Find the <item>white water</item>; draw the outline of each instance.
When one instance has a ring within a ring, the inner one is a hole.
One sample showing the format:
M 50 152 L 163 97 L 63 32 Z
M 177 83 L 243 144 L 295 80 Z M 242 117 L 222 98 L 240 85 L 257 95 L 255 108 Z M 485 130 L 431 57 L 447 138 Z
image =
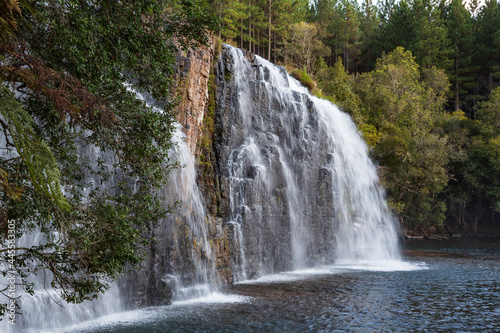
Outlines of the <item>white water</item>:
M 315 97 L 311 97 L 327 129 L 329 144 L 334 156 L 333 170 L 334 182 L 336 186 L 335 199 L 335 209 L 337 213 L 337 222 L 339 226 L 337 237 L 337 258 L 341 261 L 356 261 L 365 262 L 401 259 L 398 239 L 398 224 L 389 211 L 385 201 L 383 188 L 379 185 L 379 181 L 375 166 L 369 158 L 367 147 L 351 118 L 329 102 Z
M 263 284 L 278 283 L 302 280 L 319 276 L 329 276 L 337 274 L 345 274 L 346 272 L 355 271 L 386 272 L 401 272 L 425 270 L 429 269 L 428 265 L 423 262 L 406 262 L 398 260 L 389 261 L 385 260 L 381 261 L 375 262 L 370 261 L 364 262 L 358 262 L 354 264 L 352 262 L 340 263 L 329 266 L 323 266 L 312 268 L 284 272 L 268 275 L 252 280 L 246 280 L 236 283 L 237 285 L 244 284 Z
M 228 90 L 236 100 L 234 111 L 238 116 L 233 119 L 231 129 L 235 134 L 242 133 L 245 140 L 242 145 L 232 150 L 228 164 L 231 189 L 231 201 L 232 221 L 240 223 L 246 248 L 241 252 L 249 256 L 244 262 L 253 264 L 252 269 L 258 272 L 251 277 L 274 273 L 274 269 L 266 266 L 266 248 L 272 245 L 272 239 L 266 243 L 265 235 L 253 240 L 261 228 L 267 228 L 276 236 L 287 231 L 257 212 L 275 204 L 274 209 L 279 210 L 283 204 L 272 200 L 273 190 L 285 194 L 291 264 L 282 266 L 298 270 L 331 262 L 329 258 L 334 257 L 336 262 L 343 265 L 348 264 L 371 269 L 391 270 L 395 263 L 401 263 L 398 235 L 398 224 L 386 206 L 384 189 L 380 186 L 376 168 L 368 156 L 368 149 L 351 118 L 330 102 L 311 96 L 304 87 L 282 69 L 257 56 L 252 62 L 248 61 L 240 50 L 229 46 L 224 46 L 232 59 L 230 70 L 232 84 Z M 319 223 L 313 214 L 318 207 L 318 194 L 317 176 L 318 170 L 331 175 L 331 200 L 328 204 L 334 206 L 334 212 Z M 328 240 L 321 239 L 325 234 L 317 231 L 322 228 L 336 231 L 328 237 L 337 245 L 323 253 L 328 246 Z M 280 165 L 276 166 L 268 152 L 276 152 Z M 254 170 L 252 179 L 248 179 L 249 170 Z M 254 264 L 261 255 L 260 264 Z M 241 214 L 244 209 L 246 217 Z
M 180 124 L 177 124 L 177 129 L 174 141 L 176 144 L 175 154 L 178 160 L 181 165 L 181 169 L 176 170 L 171 174 L 165 197 L 171 204 L 178 203 L 179 205 L 175 211 L 174 216 L 180 215 L 183 223 L 189 226 L 188 234 L 188 238 L 191 245 L 189 255 L 194 266 L 195 276 L 194 281 L 190 284 L 184 285 L 182 279 L 178 279 L 179 284 L 175 296 L 175 300 L 186 300 L 206 296 L 217 290 L 217 283 L 211 283 L 216 281 L 215 264 L 215 258 L 208 238 L 207 221 L 207 216 L 202 195 L 197 184 L 195 162 L 194 158 L 186 142 L 185 134 L 182 132 Z M 182 235 L 177 235 L 177 251 L 181 254 L 180 244 Z
M 172 139 L 175 144 L 171 153 L 173 157 L 182 167 L 170 172 L 168 185 L 162 191 L 165 198 L 165 205 L 179 204 L 176 211 L 176 221 L 188 225 L 188 235 L 176 235 L 177 230 L 168 230 L 174 234 L 178 252 L 181 237 L 186 237 L 192 245 L 189 250 L 188 259 L 193 266 L 194 276 L 189 283 L 184 283 L 181 277 L 175 277 L 177 282 L 173 300 L 180 301 L 187 301 L 197 298 L 208 299 L 214 292 L 217 296 L 218 286 L 216 282 L 214 260 L 208 237 L 205 207 L 201 193 L 196 182 L 196 172 L 194 158 L 190 151 L 180 125 L 176 123 L 176 129 Z M 127 307 L 117 283 L 113 283 L 109 291 L 93 301 L 88 301 L 78 304 L 67 304 L 50 285 L 53 275 L 48 271 L 40 271 L 29 279 L 35 284 L 35 295 L 31 296 L 20 292 L 21 287 L 17 288 L 22 315 L 16 315 L 16 326 L 9 325 L 5 319 L 0 322 L 0 332 L 28 332 L 64 330 L 73 325 L 95 319 L 100 317 L 115 318 L 114 314 L 123 312 Z M 108 167 L 112 168 L 114 157 L 112 153 L 101 151 L 94 147 L 87 147 L 80 154 L 95 164 L 98 158 L 104 161 Z M 44 235 L 38 231 L 21 238 L 18 242 L 17 246 L 30 246 L 44 243 Z M 100 180 L 96 175 L 86 181 L 92 184 L 99 184 Z M 158 226 L 159 230 L 167 228 L 168 221 L 161 221 Z M 113 187 L 118 180 L 112 176 L 108 185 L 109 189 Z M 137 98 L 146 101 L 143 96 L 137 92 Z M 90 188 L 85 190 L 86 194 L 90 192 Z M 219 301 L 222 301 L 220 297 L 214 297 Z M 166 237 L 173 237 L 169 233 Z M 157 270 L 164 270 L 162 266 Z M 163 111 L 157 108 L 158 113 Z

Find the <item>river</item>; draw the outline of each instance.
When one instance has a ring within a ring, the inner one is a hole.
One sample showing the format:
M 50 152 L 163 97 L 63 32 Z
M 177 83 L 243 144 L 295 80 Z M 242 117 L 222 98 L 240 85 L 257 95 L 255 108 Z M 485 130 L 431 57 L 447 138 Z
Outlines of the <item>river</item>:
M 59 332 L 500 332 L 500 242 L 439 242 L 411 240 L 406 242 L 403 251 L 404 262 L 380 263 L 350 265 L 346 263 L 306 270 L 278 274 L 236 284 L 226 294 L 216 294 L 202 299 L 175 303 L 170 306 L 150 308 L 108 316 L 65 329 Z

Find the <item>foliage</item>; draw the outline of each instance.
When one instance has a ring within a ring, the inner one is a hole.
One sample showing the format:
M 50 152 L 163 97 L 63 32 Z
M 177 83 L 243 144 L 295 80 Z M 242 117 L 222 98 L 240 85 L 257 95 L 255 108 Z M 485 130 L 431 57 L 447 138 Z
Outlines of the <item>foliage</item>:
M 361 112 L 361 102 L 359 98 L 355 93 L 353 89 L 353 78 L 349 76 L 343 65 L 341 57 L 340 56 L 334 66 L 321 69 L 316 75 L 318 79 L 319 85 L 324 95 L 332 97 L 334 102 L 351 115 L 357 123 L 362 123 L 363 119 Z
M 300 68 L 304 68 L 309 73 L 313 73 L 313 66 L 317 58 L 325 55 L 329 53 L 329 48 L 323 45 L 323 44 L 319 38 L 317 28 L 314 24 L 309 24 L 304 22 L 300 22 L 291 26 L 289 32 L 289 39 L 285 43 L 282 53 L 286 63 L 289 62 Z
M 303 85 L 308 88 L 310 92 L 313 92 L 316 86 L 316 85 L 312 78 L 308 75 L 306 70 L 304 69 L 302 70 L 293 70 L 291 74 L 296 79 Z
M 494 138 L 500 135 L 500 87 L 498 87 L 491 92 L 488 101 L 481 102 L 479 105 L 479 109 L 477 113 L 477 117 L 481 125 L 481 132 L 485 135 L 490 138 Z
M 454 89 L 454 111 L 459 110 L 464 103 L 470 89 L 475 87 L 473 71 L 477 70 L 477 66 L 473 66 L 472 62 L 474 38 L 473 23 L 470 12 L 467 10 L 462 2 L 458 0 L 453 0 L 443 9 L 443 14 L 451 43 L 454 65 L 450 79 Z
M 22 16 L 11 10 L 8 17 L 15 17 L 17 25 L 4 26 L 5 16 L 2 10 L 2 39 L 0 43 L 0 105 L 2 132 L 7 151 L 0 159 L 0 226 L 2 230 L 0 262 L 9 262 L 6 239 L 6 221 L 15 220 L 17 240 L 30 233 L 41 231 L 45 238 L 40 244 L 17 244 L 16 254 L 12 261 L 23 281 L 29 274 L 44 274 L 47 269 L 53 276 L 52 285 L 67 302 L 78 302 L 94 298 L 107 288 L 107 284 L 130 265 L 136 265 L 142 257 L 141 248 L 148 242 L 145 232 L 148 224 L 161 218 L 170 208 L 161 207 L 158 190 L 166 181 L 167 171 L 178 166 L 169 157 L 174 118 L 171 111 L 175 101 L 169 96 L 176 44 L 182 47 L 194 46 L 207 41 L 209 32 L 217 23 L 207 11 L 204 1 L 192 0 L 160 2 L 155 1 L 87 2 L 68 1 L 21 2 Z M 152 95 L 164 109 L 160 112 L 140 101 L 132 90 Z M 105 162 L 99 154 L 91 151 L 106 151 L 113 157 Z M 31 286 L 23 282 L 22 287 L 28 292 L 32 292 Z M 11 37 L 4 38 L 8 29 Z
M 19 1 L 15 0 L 1 0 L 0 3 L 0 43 L 11 38 L 13 33 L 17 29 L 17 24 L 16 15 L 19 15 L 21 12 L 20 8 Z
M 384 181 L 393 203 L 401 208 L 400 214 L 407 226 L 441 224 L 444 219 L 445 204 L 436 197 L 444 188 L 448 180 L 446 165 L 448 161 L 446 139 L 433 132 L 435 115 L 442 109 L 443 98 L 438 98 L 447 88 L 447 82 L 444 78 L 431 80 L 429 74 L 426 82 L 421 79 L 421 73 L 411 53 L 400 47 L 379 59 L 374 70 L 359 77 L 356 84 L 358 92 L 365 105 L 367 119 L 379 129 L 380 139 L 375 146 L 374 155 L 379 162 L 383 171 Z

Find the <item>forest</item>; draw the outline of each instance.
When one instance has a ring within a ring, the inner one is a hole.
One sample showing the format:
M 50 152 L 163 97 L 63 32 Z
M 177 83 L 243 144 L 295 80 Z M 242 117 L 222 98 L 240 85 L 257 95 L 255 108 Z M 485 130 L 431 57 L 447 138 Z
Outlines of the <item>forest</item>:
M 179 167 L 168 155 L 174 130 L 176 99 L 170 95 L 176 51 L 208 43 L 211 35 L 223 42 L 246 49 L 284 67 L 315 95 L 330 100 L 351 115 L 366 140 L 388 195 L 388 203 L 406 229 L 421 232 L 461 233 L 498 232 L 500 225 L 500 5 L 494 0 L 481 5 L 474 0 L 466 6 L 459 0 L 437 2 L 424 0 L 372 2 L 321 0 L 264 0 L 230 1 L 222 0 L 60 1 L 0 0 L 0 122 L 4 151 L 0 160 L 0 225 L 3 245 L 8 239 L 11 221 L 16 221 L 15 238 L 40 230 L 47 235 L 45 243 L 27 248 L 16 248 L 17 256 L 10 256 L 10 249 L 2 245 L 0 262 L 18 267 L 21 279 L 44 268 L 53 272 L 52 286 L 60 291 L 65 300 L 76 303 L 92 299 L 109 288 L 109 282 L 141 260 L 141 250 L 151 241 L 143 237 L 147 221 L 158 221 L 172 209 L 162 206 L 158 190 L 166 180 L 168 170 Z M 88 185 L 91 174 L 105 181 L 115 174 L 99 160 L 96 166 L 78 156 L 77 146 L 90 145 L 116 153 L 115 167 L 123 172 L 118 191 Z M 134 91 L 148 93 L 164 106 L 164 113 L 156 112 L 136 99 Z M 28 293 L 33 293 L 30 283 L 22 285 Z
M 466 3 L 459 0 L 443 1 L 422 0 L 380 1 L 375 4 L 368 0 L 362 2 L 347 0 L 264 0 L 216 1 L 212 4 L 219 19 L 219 36 L 223 41 L 255 53 L 273 62 L 284 66 L 316 95 L 331 100 L 351 115 L 364 135 L 379 169 L 383 183 L 387 190 L 390 207 L 397 213 L 406 228 L 425 233 L 436 230 L 442 233 L 477 233 L 479 229 L 498 230 L 500 213 L 500 66 L 500 8 L 496 0 L 481 4 L 476 0 Z

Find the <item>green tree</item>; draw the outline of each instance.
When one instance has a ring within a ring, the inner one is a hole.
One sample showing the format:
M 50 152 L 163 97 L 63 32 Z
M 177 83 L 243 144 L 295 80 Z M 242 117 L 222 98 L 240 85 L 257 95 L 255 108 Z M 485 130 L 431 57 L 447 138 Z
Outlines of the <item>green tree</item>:
M 341 36 L 340 35 L 339 25 L 343 19 L 340 4 L 338 0 L 316 0 L 313 7 L 313 11 L 311 19 L 318 27 L 319 33 L 322 38 L 323 43 L 331 49 L 332 51 L 327 59 L 328 65 L 332 66 L 335 62 L 341 51 L 339 45 Z
M 477 116 L 478 120 L 481 125 L 481 133 L 485 135 L 487 138 L 496 139 L 497 136 L 500 135 L 500 87 L 496 87 L 491 93 L 488 100 L 483 102 L 479 103 L 479 108 Z
M 371 0 L 365 0 L 363 3 L 363 16 L 360 25 L 361 38 L 360 53 L 360 59 L 361 63 L 360 68 L 365 72 L 370 71 L 375 66 L 376 59 L 379 55 L 377 53 L 379 48 L 377 44 L 380 38 L 380 32 L 381 21 L 377 12 L 377 8 L 373 5 Z
M 452 55 L 454 64 L 452 71 L 453 75 L 450 76 L 451 81 L 455 97 L 454 100 L 454 110 L 457 111 L 463 107 L 465 99 L 475 85 L 475 72 L 478 68 L 472 65 L 472 58 L 474 50 L 474 34 L 471 14 L 460 0 L 452 0 L 445 8 L 443 12 L 444 20 L 448 30 L 448 35 L 451 41 L 451 46 L 453 51 Z
M 474 58 L 474 62 L 480 65 L 480 81 L 482 85 L 482 94 L 487 95 L 495 88 L 500 76 L 500 66 L 498 65 L 500 61 L 500 9 L 497 0 L 485 1 L 485 5 L 481 7 L 477 18 L 476 47 L 476 53 Z
M 489 101 L 480 102 L 478 112 L 478 120 L 472 120 L 465 117 L 463 113 L 456 112 L 445 121 L 442 127 L 448 135 L 449 141 L 453 147 L 449 168 L 453 176 L 450 180 L 445 192 L 449 205 L 448 213 L 459 229 L 465 232 L 477 232 L 480 224 L 489 226 L 489 230 L 498 228 L 498 218 L 500 211 L 500 132 L 495 125 L 499 123 L 500 88 L 493 91 Z
M 412 41 L 415 40 L 415 34 L 414 21 L 409 3 L 405 0 L 403 0 L 394 5 L 392 1 L 387 1 L 384 3 L 382 20 L 383 24 L 381 30 L 380 52 L 389 52 L 400 46 L 406 49 L 410 50 L 412 45 Z
M 239 1 L 231 1 L 217 0 L 216 4 L 218 13 L 220 18 L 220 31 L 221 36 L 227 41 L 235 40 L 238 36 L 241 45 L 243 41 L 243 36 L 242 32 L 244 27 L 243 20 L 249 16 L 248 12 L 248 8 L 245 2 Z
M 449 47 L 449 40 L 447 34 L 447 30 L 441 17 L 441 10 L 433 0 L 414 0 L 412 7 L 412 15 L 414 23 L 414 38 L 409 49 L 414 53 L 417 63 L 425 68 L 433 66 L 447 70 L 451 68 L 451 62 L 449 58 L 451 51 Z
M 70 1 L 26 2 L 27 10 L 17 17 L 17 27 L 12 38 L 3 38 L 0 42 L 0 106 L 2 133 L 8 151 L 0 159 L 0 227 L 3 231 L 0 240 L 0 262 L 14 264 L 21 278 L 48 270 L 53 274 L 52 285 L 67 302 L 78 302 L 94 298 L 107 289 L 107 283 L 131 265 L 138 263 L 141 258 L 141 247 L 147 242 L 144 231 L 147 223 L 161 218 L 168 211 L 161 206 L 158 190 L 166 181 L 167 171 L 177 166 L 169 157 L 174 118 L 171 111 L 175 101 L 169 91 L 172 81 L 175 48 L 172 37 L 185 47 L 206 41 L 216 22 L 207 12 L 204 2 L 195 0 L 162 2 L 146 1 L 105 1 L 92 2 Z M 18 239 L 24 234 L 40 230 L 45 236 L 46 242 L 25 248 L 17 247 L 14 257 L 9 256 L 6 221 L 16 222 L 16 235 Z M 99 160 L 95 166 L 77 151 L 79 145 L 115 153 L 115 164 L 111 169 Z M 127 81 L 137 91 L 152 94 L 164 107 L 164 112 L 159 112 L 144 104 L 126 86 Z M 122 180 L 113 189 L 106 186 L 118 172 Z M 91 184 L 83 175 L 100 180 L 101 184 Z M 23 282 L 26 292 L 32 292 L 31 286 Z M 5 304 L 0 307 L 0 313 L 5 311 Z M 6 264 L 1 274 L 6 274 Z
M 447 78 L 442 70 L 434 69 L 423 78 L 416 62 L 410 51 L 405 51 L 401 46 L 379 59 L 373 71 L 359 76 L 356 82 L 356 90 L 362 101 L 368 123 L 375 125 L 381 136 L 374 150 L 374 155 L 381 167 L 392 207 L 400 214 L 406 226 L 416 227 L 443 223 L 446 205 L 438 196 L 448 181 L 446 166 L 448 159 L 448 150 L 445 138 L 434 131 L 436 117 L 443 108 L 443 96 L 448 88 Z
M 342 63 L 342 59 L 339 57 L 333 67 L 327 67 L 318 72 L 316 76 L 323 95 L 331 98 L 332 102 L 339 106 L 351 115 L 358 124 L 362 124 L 361 106 L 361 102 L 358 96 L 354 93 L 353 86 L 353 78 L 349 76 Z
M 309 74 L 313 72 L 313 66 L 317 58 L 329 54 L 329 48 L 323 45 L 323 44 L 319 38 L 317 29 L 315 25 L 304 22 L 300 22 L 291 26 L 289 33 L 289 40 L 285 42 L 283 54 L 286 62 L 293 64 L 296 67 L 305 69 Z

